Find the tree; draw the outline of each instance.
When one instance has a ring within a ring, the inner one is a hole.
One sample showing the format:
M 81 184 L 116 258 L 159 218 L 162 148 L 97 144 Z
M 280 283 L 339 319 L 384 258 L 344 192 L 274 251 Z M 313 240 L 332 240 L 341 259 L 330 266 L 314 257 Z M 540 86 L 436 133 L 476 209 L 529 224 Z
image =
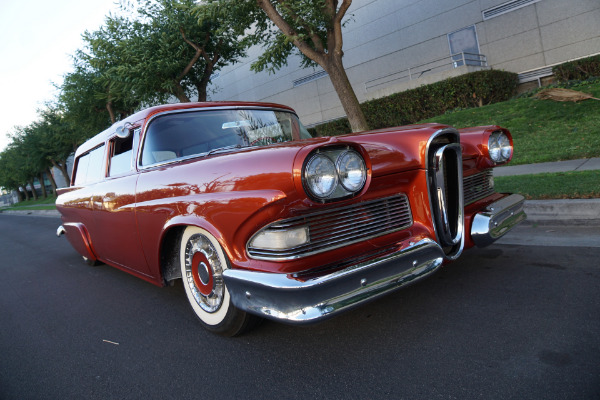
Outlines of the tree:
M 20 168 L 20 163 L 21 161 L 17 150 L 13 145 L 10 145 L 0 153 L 0 186 L 8 190 L 15 190 L 19 195 L 20 200 L 23 192 L 28 200 L 29 196 L 24 184 L 26 180 L 23 173 Z
M 106 128 L 101 126 L 92 131 L 81 129 L 85 124 L 74 123 L 67 118 L 68 112 L 64 112 L 56 105 L 47 104 L 46 109 L 39 111 L 40 115 L 40 120 L 33 124 L 32 134 L 35 135 L 40 145 L 39 152 L 45 163 L 42 166 L 48 174 L 50 167 L 56 167 L 61 173 L 67 183 L 71 182 L 67 168 L 67 160 L 85 140 Z
M 343 39 L 342 28 L 345 23 L 344 18 L 353 0 L 205 0 L 206 8 L 198 7 L 195 13 L 201 17 L 216 9 L 227 10 L 231 18 L 230 23 L 246 26 L 253 43 L 263 43 L 264 53 L 251 65 L 251 69 L 257 72 L 265 70 L 273 72 L 287 64 L 288 57 L 295 52 L 299 52 L 303 58 L 302 65 L 305 67 L 318 64 L 327 72 L 334 87 L 354 132 L 369 129 L 355 93 L 348 78 L 342 61 L 343 55 Z
M 219 21 L 207 19 L 200 24 L 190 11 L 196 5 L 195 0 L 138 0 L 135 18 L 116 16 L 107 17 L 104 26 L 95 32 L 86 32 L 84 38 L 88 44 L 87 61 L 91 66 L 102 72 L 101 79 L 105 86 L 111 86 L 113 97 L 122 98 L 132 95 L 144 104 L 163 103 L 175 96 L 180 102 L 190 102 L 193 94 L 197 95 L 198 101 L 207 101 L 207 87 L 213 74 L 224 65 L 235 62 L 244 52 L 244 46 L 230 30 L 218 26 Z
M 65 110 L 74 115 L 83 122 L 87 114 L 93 127 L 107 125 L 102 119 L 108 119 L 108 126 L 129 115 L 140 105 L 142 100 L 138 98 L 134 92 L 126 90 L 123 84 L 119 84 L 115 71 L 119 68 L 122 56 L 118 54 L 118 47 L 123 38 L 117 37 L 113 30 L 122 29 L 111 25 L 93 33 L 86 32 L 82 35 L 88 46 L 77 51 L 74 57 L 73 72 L 66 74 L 60 89 L 59 101 Z M 106 30 L 113 36 L 109 42 L 101 39 L 102 35 L 107 35 Z

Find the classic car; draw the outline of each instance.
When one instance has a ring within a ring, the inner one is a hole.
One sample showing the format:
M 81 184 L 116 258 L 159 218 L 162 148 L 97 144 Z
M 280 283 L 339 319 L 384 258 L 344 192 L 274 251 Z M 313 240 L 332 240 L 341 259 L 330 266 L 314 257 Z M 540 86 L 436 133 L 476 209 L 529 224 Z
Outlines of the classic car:
M 279 104 L 244 102 L 216 102 L 163 105 L 140 111 L 90 139 L 76 150 L 71 186 L 60 190 L 56 203 L 63 221 L 56 234 L 65 234 L 72 246 L 89 264 L 106 263 L 162 287 L 181 278 L 191 307 L 205 329 L 230 337 L 253 327 L 262 317 L 296 324 L 318 321 L 426 277 L 473 246 L 488 246 L 525 218 L 522 195 L 495 193 L 492 168 L 507 163 L 513 156 L 511 133 L 498 125 L 457 130 L 441 124 L 412 125 L 332 137 L 312 137 L 291 108 Z

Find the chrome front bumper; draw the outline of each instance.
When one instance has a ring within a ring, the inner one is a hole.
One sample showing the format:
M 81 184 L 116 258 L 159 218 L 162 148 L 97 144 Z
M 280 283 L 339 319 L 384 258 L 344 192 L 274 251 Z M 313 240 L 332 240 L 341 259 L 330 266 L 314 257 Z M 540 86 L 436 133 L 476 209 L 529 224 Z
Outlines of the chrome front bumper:
M 429 239 L 424 239 L 400 251 L 365 262 L 356 264 L 338 271 L 322 276 L 305 280 L 299 280 L 288 274 L 278 274 L 229 269 L 223 272 L 225 282 L 235 306 L 243 310 L 262 317 L 300 324 L 314 322 L 375 298 L 427 276 L 434 272 L 443 264 L 444 252 L 437 243 Z
M 485 247 L 501 237 L 522 221 L 526 219 L 526 215 L 524 211 L 524 196 L 513 194 L 499 200 L 487 206 L 485 210 L 476 214 L 473 219 L 471 230 L 471 237 L 474 243 L 479 247 Z

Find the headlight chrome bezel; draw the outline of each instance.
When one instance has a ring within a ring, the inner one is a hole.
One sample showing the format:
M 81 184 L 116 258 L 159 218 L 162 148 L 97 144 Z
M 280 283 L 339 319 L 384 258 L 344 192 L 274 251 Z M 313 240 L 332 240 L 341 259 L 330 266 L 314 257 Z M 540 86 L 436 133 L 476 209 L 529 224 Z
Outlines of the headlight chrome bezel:
M 367 179 L 368 169 L 364 157 L 356 150 L 348 146 L 344 147 L 340 147 L 321 149 L 316 150 L 308 156 L 302 170 L 302 183 L 306 193 L 312 199 L 321 202 L 325 202 L 347 198 L 355 196 L 364 189 Z M 335 176 L 333 180 L 334 186 L 331 191 L 324 192 L 315 187 L 315 183 L 318 179 L 317 172 L 310 169 L 319 160 L 326 163 L 326 161 L 322 160 L 323 157 L 327 158 L 334 166 Z M 348 164 L 354 164 L 352 168 L 348 168 Z
M 490 134 L 487 144 L 488 154 L 489 158 L 496 164 L 500 164 L 508 162 L 512 158 L 513 152 L 513 147 L 512 142 L 510 138 L 507 134 L 502 131 L 495 131 Z

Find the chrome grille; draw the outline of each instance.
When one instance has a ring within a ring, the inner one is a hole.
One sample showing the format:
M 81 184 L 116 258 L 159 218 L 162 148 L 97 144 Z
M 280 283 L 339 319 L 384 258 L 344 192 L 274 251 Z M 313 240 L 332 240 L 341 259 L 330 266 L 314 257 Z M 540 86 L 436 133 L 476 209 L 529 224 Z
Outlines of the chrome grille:
M 476 201 L 495 193 L 493 182 L 493 173 L 491 169 L 466 177 L 463 180 L 464 199 L 465 205 L 473 204 Z
M 411 226 L 413 222 L 409 203 L 406 195 L 402 194 L 386 198 L 369 201 L 342 207 L 338 207 L 276 222 L 264 228 L 271 230 L 290 229 L 305 226 L 309 229 L 309 242 L 291 249 L 279 250 L 261 249 L 248 246 L 248 253 L 252 258 L 286 260 L 299 258 L 341 247 L 400 230 Z

